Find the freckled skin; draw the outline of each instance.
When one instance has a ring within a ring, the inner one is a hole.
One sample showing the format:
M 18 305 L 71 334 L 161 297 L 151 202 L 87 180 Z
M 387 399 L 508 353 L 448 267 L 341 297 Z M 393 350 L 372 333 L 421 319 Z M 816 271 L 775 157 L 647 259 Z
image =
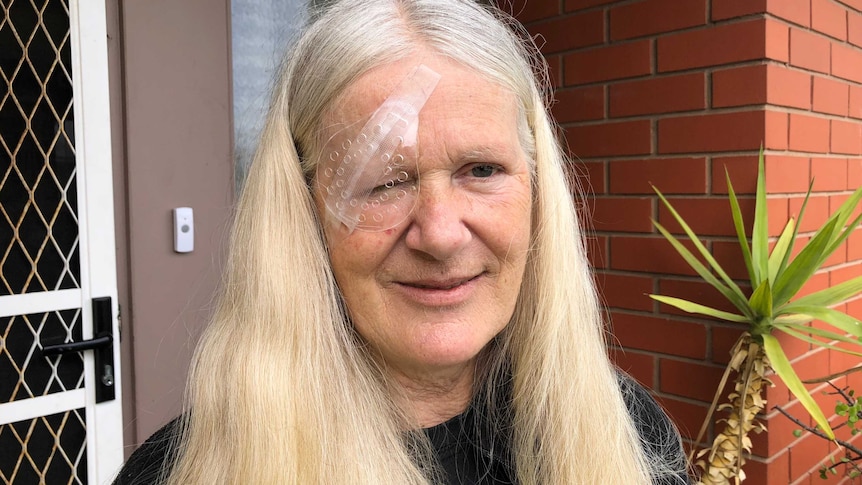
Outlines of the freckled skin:
M 419 116 L 417 164 L 420 182 L 415 206 L 405 221 L 390 229 L 374 232 L 357 230 L 349 234 L 345 227 L 327 227 L 332 267 L 357 331 L 367 341 L 398 379 L 420 386 L 444 385 L 469 388 L 477 355 L 509 322 L 521 286 L 530 236 L 531 191 L 528 160 L 518 141 L 516 100 L 510 92 L 450 60 L 426 52 L 375 69 L 360 77 L 342 96 L 323 120 L 323 140 L 336 135 L 334 127 L 365 120 L 413 68 L 423 63 L 442 76 Z M 319 186 L 314 194 L 318 210 L 325 211 Z

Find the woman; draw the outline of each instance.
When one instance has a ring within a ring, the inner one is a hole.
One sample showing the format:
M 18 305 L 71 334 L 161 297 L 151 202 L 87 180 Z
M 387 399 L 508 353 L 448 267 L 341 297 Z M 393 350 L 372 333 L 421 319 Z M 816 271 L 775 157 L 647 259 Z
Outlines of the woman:
M 644 390 L 615 371 L 606 354 L 602 322 L 559 147 L 544 98 L 546 69 L 530 39 L 498 11 L 464 0 L 342 0 L 318 14 L 289 53 L 276 88 L 265 129 L 238 208 L 222 295 L 213 321 L 195 353 L 185 417 L 160 432 L 134 455 L 117 479 L 120 484 L 158 480 L 167 483 L 427 484 L 431 483 L 606 484 L 687 483 L 678 433 Z

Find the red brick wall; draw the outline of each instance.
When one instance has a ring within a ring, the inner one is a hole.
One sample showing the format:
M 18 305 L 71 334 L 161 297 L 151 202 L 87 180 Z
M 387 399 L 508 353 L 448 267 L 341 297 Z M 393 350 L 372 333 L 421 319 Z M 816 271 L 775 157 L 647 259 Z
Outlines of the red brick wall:
M 553 112 L 563 130 L 590 199 L 593 234 L 591 256 L 607 306 L 617 344 L 613 350 L 619 364 L 656 393 L 692 445 L 741 327 L 705 318 L 695 318 L 650 300 L 645 294 L 659 292 L 730 310 L 717 293 L 701 282 L 650 224 L 651 216 L 676 233 L 679 229 L 653 195 L 650 182 L 664 192 L 735 279 L 746 280 L 726 199 L 725 167 L 729 171 L 750 225 L 756 174 L 756 155 L 761 143 L 765 146 L 771 235 L 777 235 L 788 218 L 797 214 L 810 180 L 815 180 L 798 245 L 862 182 L 862 0 L 515 0 L 513 8 L 520 20 L 535 34 L 552 69 L 557 101 Z M 745 468 L 751 484 L 823 483 L 816 477 L 819 462 L 832 451 L 825 441 L 809 436 L 794 438 L 792 422 L 771 410 L 764 418 L 770 432 L 754 438 L 755 459 Z M 860 229 L 803 291 L 814 291 L 862 274 L 862 233 Z M 807 344 L 787 341 L 787 350 L 802 378 L 823 375 L 855 365 L 860 359 L 813 349 Z M 768 391 L 768 406 L 781 405 L 800 416 L 804 414 L 783 385 Z M 840 308 L 862 317 L 862 298 Z M 832 409 L 834 398 L 817 395 L 824 408 Z M 862 379 L 855 377 L 850 382 L 862 393 Z

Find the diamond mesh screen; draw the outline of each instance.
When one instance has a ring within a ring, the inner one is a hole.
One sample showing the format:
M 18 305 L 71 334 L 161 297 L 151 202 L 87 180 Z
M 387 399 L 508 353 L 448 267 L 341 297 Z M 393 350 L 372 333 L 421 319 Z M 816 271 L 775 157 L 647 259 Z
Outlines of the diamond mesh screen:
M 87 484 L 86 436 L 85 415 L 83 408 L 66 412 L 0 426 L 0 483 L 11 484 Z
M 69 14 L 67 0 L 0 0 L 0 84 L 10 88 L 0 90 L 0 295 L 78 288 L 80 281 L 75 157 Z
M 83 387 L 84 371 L 83 357 L 81 353 L 71 353 L 60 356 L 44 357 L 41 352 L 40 345 L 82 340 L 81 310 L 75 309 L 31 315 L 22 315 L 0 318 L 0 392 L 0 403 L 36 397 Z

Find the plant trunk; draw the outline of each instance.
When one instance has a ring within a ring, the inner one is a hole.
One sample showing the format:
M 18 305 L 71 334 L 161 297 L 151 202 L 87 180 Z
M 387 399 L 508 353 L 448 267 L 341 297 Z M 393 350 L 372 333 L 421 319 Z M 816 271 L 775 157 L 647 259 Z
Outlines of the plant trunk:
M 717 420 L 716 424 L 723 424 L 723 429 L 715 438 L 710 449 L 699 451 L 697 466 L 703 470 L 699 485 L 737 484 L 746 478 L 742 468 L 746 460 L 746 454 L 751 452 L 751 442 L 749 436 L 751 432 L 760 432 L 766 428 L 755 417 L 764 409 L 766 402 L 763 393 L 765 387 L 772 383 L 764 376 L 770 368 L 768 360 L 762 346 L 747 333 L 739 339 L 734 348 L 729 366 L 736 374 L 735 390 L 728 396 L 728 402 L 718 407 L 718 411 L 726 411 L 730 414 L 725 419 Z

